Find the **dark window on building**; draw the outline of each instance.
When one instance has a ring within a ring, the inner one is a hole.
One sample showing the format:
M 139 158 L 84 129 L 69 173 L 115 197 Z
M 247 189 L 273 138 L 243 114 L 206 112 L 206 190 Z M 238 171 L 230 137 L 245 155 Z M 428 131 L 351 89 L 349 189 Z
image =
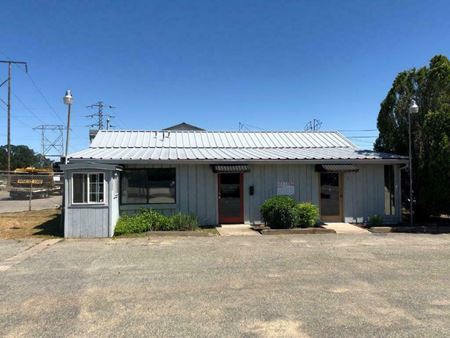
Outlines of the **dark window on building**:
M 384 188 L 385 210 L 385 215 L 395 215 L 395 188 L 394 167 L 391 165 L 385 165 L 384 168 Z
M 147 170 L 143 169 L 139 169 L 137 170 L 126 170 L 122 172 L 121 183 L 121 200 L 123 204 L 143 204 L 147 203 L 148 199 L 148 193 L 147 189 L 148 183 L 148 179 Z
M 176 172 L 175 168 L 153 168 L 149 169 L 130 169 L 122 171 L 121 186 L 121 204 L 171 204 L 176 203 Z
M 176 177 L 175 169 L 173 168 L 166 169 L 162 168 L 156 169 L 149 169 L 149 203 L 175 203 L 176 199 L 175 188 L 176 182 L 175 175 Z

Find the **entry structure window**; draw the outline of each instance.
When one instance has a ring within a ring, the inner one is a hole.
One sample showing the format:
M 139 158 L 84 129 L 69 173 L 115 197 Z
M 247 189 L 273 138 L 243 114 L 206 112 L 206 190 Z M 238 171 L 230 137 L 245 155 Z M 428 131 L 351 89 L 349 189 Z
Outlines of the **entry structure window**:
M 152 168 L 148 169 L 127 169 L 122 172 L 121 181 L 121 204 L 172 204 L 176 203 L 176 172 L 175 168 Z
M 391 165 L 384 165 L 384 189 L 385 211 L 385 215 L 391 216 L 395 214 L 395 188 L 394 171 L 394 167 Z
M 100 204 L 104 203 L 104 173 L 74 173 L 72 177 L 72 204 Z

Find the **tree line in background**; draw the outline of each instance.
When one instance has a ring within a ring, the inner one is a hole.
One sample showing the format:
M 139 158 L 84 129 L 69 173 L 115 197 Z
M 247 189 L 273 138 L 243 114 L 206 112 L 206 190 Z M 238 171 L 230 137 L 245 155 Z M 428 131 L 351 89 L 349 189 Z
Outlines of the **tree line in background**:
M 15 170 L 17 168 L 34 167 L 38 168 L 43 167 L 52 167 L 52 161 L 39 154 L 34 152 L 34 150 L 25 145 L 11 145 L 11 170 Z M 0 147 L 0 170 L 6 171 L 7 167 L 8 159 L 7 147 L 8 146 L 4 145 Z
M 413 187 L 416 204 L 416 211 L 419 216 L 450 214 L 450 61 L 446 56 L 438 55 L 431 59 L 429 66 L 418 69 L 411 69 L 399 73 L 395 79 L 392 86 L 383 102 L 378 117 L 377 126 L 379 130 L 379 136 L 375 143 L 375 150 L 396 153 L 402 155 L 408 155 L 408 111 L 411 100 L 414 98 L 419 106 L 419 113 L 411 116 L 412 135 L 413 181 Z

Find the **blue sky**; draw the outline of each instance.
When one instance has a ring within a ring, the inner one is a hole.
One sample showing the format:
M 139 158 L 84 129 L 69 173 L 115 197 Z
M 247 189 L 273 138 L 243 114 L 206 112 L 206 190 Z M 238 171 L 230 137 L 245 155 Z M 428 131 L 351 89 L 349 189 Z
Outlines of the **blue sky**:
M 323 122 L 322 130 L 375 130 L 379 106 L 397 73 L 408 68 L 424 66 L 436 54 L 450 55 L 450 1 L 302 1 L 298 0 L 260 1 L 241 0 L 211 1 L 3 1 L 1 13 L 0 59 L 10 58 L 29 62 L 29 77 L 18 67 L 13 68 L 12 143 L 26 144 L 39 151 L 40 134 L 30 128 L 42 124 L 60 124 L 66 122 L 66 108 L 61 101 L 65 90 L 71 87 L 74 98 L 70 152 L 88 147 L 88 105 L 100 100 L 116 106 L 114 126 L 129 129 L 159 129 L 184 121 L 212 130 L 238 130 L 238 122 L 268 130 L 302 130 L 309 120 L 316 118 Z M 6 110 L 0 106 L 0 143 L 6 143 Z M 372 139 L 354 139 L 362 148 L 371 148 Z M 350 136 L 372 136 L 377 132 L 345 132 Z M 0 83 L 6 76 L 6 65 L 0 65 Z M 0 88 L 1 99 L 6 99 L 6 86 Z

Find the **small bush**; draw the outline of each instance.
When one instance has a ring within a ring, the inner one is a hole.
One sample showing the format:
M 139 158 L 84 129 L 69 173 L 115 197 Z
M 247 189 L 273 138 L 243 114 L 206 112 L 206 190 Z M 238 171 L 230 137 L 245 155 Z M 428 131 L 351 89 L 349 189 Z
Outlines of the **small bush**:
M 171 230 L 194 230 L 199 227 L 198 226 L 198 220 L 196 216 L 189 214 L 177 213 L 170 217 Z
M 309 227 L 314 227 L 317 223 L 318 218 L 319 220 L 319 210 L 317 206 L 313 204 L 309 203 L 301 203 L 296 205 L 294 210 L 295 216 L 295 226 L 304 228 Z
M 275 196 L 270 198 L 263 203 L 260 210 L 263 219 L 266 225 L 272 228 L 278 229 L 282 229 L 293 228 L 295 219 L 295 214 L 294 210 L 296 205 L 296 203 L 294 199 L 288 196 Z
M 137 233 L 144 232 L 148 231 L 149 226 L 147 222 L 142 219 L 135 216 L 129 216 L 125 215 L 121 217 L 120 217 L 116 225 L 115 230 L 115 235 L 120 235 L 128 233 Z
M 115 234 L 118 235 L 130 233 L 138 233 L 157 230 L 167 228 L 169 225 L 169 219 L 165 216 L 158 212 L 152 209 L 141 209 L 138 213 L 132 216 L 127 215 L 120 217 L 115 229 Z
M 195 216 L 186 214 L 178 213 L 172 216 L 168 217 L 153 209 L 141 209 L 138 213 L 132 216 L 124 215 L 119 219 L 115 229 L 115 235 L 118 235 L 134 233 L 139 233 L 151 231 L 160 231 L 183 230 L 193 230 L 198 227 L 198 221 Z
M 383 217 L 378 215 L 374 215 L 369 217 L 368 222 L 369 226 L 372 227 L 381 226 L 383 223 Z

